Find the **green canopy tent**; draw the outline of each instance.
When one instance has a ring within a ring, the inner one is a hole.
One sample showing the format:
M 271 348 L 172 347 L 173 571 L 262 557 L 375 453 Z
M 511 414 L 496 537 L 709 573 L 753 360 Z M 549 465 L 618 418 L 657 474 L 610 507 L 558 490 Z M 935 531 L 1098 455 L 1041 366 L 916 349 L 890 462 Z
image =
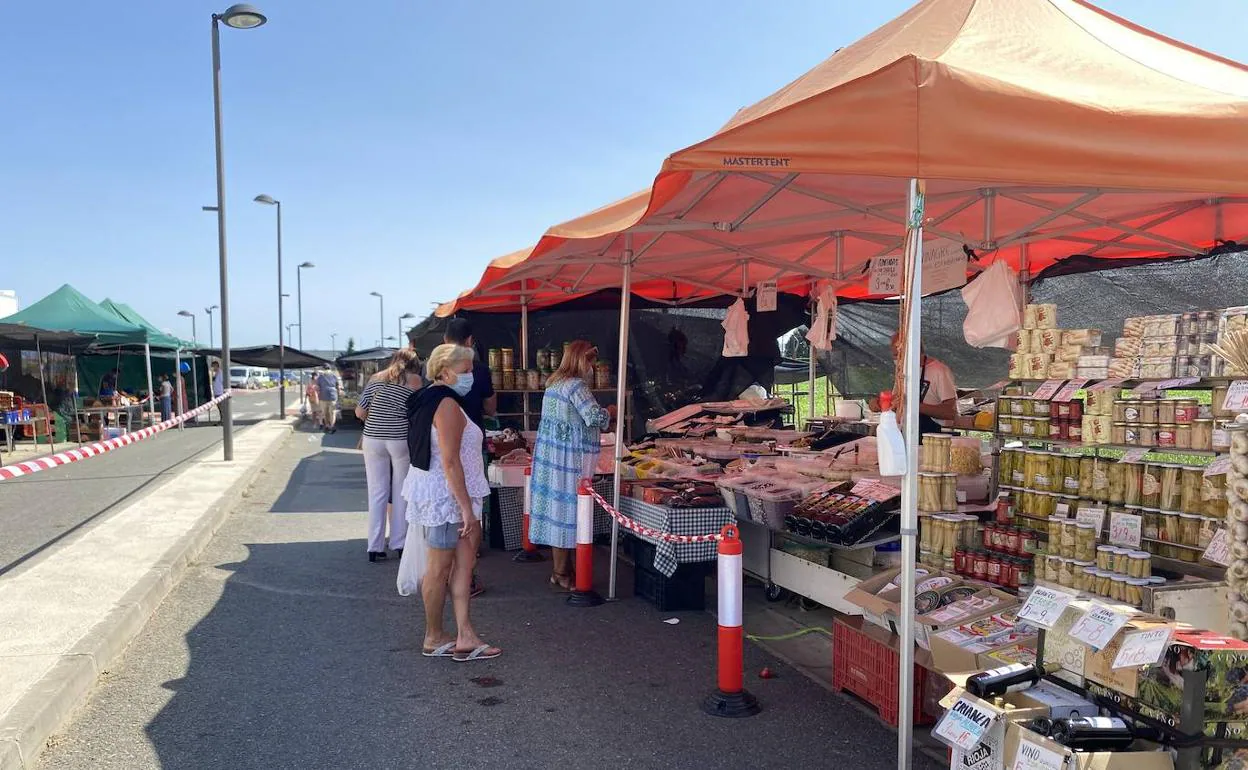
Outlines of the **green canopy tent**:
M 98 304 L 104 309 L 129 323 L 139 326 L 147 332 L 148 358 L 147 362 L 149 394 L 153 394 L 149 399 L 154 407 L 153 381 L 156 375 L 169 373 L 175 380 L 180 373 L 183 351 L 190 351 L 194 349 L 194 344 L 162 331 L 127 304 L 107 298 Z M 198 383 L 199 363 L 192 354 L 190 363 L 193 383 L 191 391 L 194 395 L 194 406 L 198 406 L 199 394 Z M 173 355 L 172 369 L 166 365 L 154 365 L 151 354 L 152 350 L 157 351 L 171 351 Z M 177 403 L 179 413 L 185 410 L 186 404 Z M 181 400 L 182 391 L 180 387 L 177 391 L 177 398 Z M 103 372 L 91 372 L 92 376 L 102 376 Z

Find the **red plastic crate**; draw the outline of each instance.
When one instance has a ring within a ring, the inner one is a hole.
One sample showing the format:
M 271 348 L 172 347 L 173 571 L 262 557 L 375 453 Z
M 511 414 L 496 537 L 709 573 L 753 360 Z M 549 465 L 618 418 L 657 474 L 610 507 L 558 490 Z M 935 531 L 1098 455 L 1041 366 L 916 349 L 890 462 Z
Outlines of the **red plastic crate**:
M 898 701 L 899 653 L 888 644 L 862 631 L 859 626 L 864 622 L 859 618 L 850 619 L 848 623 L 839 618 L 833 623 L 833 686 L 838 690 L 852 693 L 876 708 L 882 721 L 895 727 L 899 724 Z M 916 663 L 914 672 L 913 725 L 932 724 L 932 719 L 923 713 L 924 692 L 927 682 L 927 671 Z

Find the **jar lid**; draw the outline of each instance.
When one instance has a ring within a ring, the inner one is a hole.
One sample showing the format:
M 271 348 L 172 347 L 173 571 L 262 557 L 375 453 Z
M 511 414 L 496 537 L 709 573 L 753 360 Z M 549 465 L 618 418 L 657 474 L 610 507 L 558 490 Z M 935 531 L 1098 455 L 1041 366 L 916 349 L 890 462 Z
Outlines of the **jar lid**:
M 1167 579 L 1162 576 L 1151 576 L 1147 579 L 1151 585 L 1164 585 Z
M 1151 558 L 1151 554 L 1146 551 L 1133 551 L 1129 553 L 1129 557 L 1135 559 L 1147 559 Z
M 1161 512 L 1159 508 L 1154 507 L 1150 508 L 1148 507 L 1144 507 L 1140 509 L 1146 514 L 1151 514 L 1149 513 L 1158 514 Z
M 1115 546 L 1111 546 L 1111 552 L 1116 555 L 1125 555 L 1130 553 L 1131 549 Z
M 1159 426 L 1160 428 L 1167 429 L 1167 428 L 1172 430 L 1176 428 L 1177 423 L 1160 423 Z
M 1123 421 L 1119 421 L 1111 423 L 1114 427 L 1118 427 L 1120 426 L 1124 428 L 1127 426 L 1127 423 Z
M 1082 523 L 1078 523 L 1077 526 L 1079 529 L 1094 530 L 1094 531 L 1098 528 L 1095 524 L 1088 522 L 1084 522 Z
M 1198 520 L 1202 518 L 1200 515 L 1196 514 L 1180 513 L 1179 516 L 1184 519 L 1189 519 Z
M 1193 421 L 1196 423 L 1208 423 L 1211 425 L 1215 421 L 1211 418 L 1198 418 Z
M 936 472 L 924 472 L 920 471 L 917 475 L 921 478 L 939 477 L 943 474 Z
M 1149 585 L 1149 580 L 1145 578 L 1128 578 L 1126 581 L 1128 585 L 1139 587 L 1145 586 Z
M 1078 495 L 1057 494 L 1057 496 L 1067 500 L 1079 500 Z
M 1127 576 L 1116 573 L 1112 573 L 1109 577 L 1114 581 L 1119 582 L 1125 582 L 1129 579 Z
M 1084 569 L 1091 568 L 1095 563 L 1091 561 L 1074 561 L 1074 565 L 1079 568 Z
M 1111 552 L 1115 546 L 1105 545 L 1097 545 L 1097 551 Z
M 1182 515 L 1180 511 L 1166 510 L 1161 510 L 1160 514 L 1164 516 L 1175 515 L 1175 516 Z
M 1082 570 L 1086 574 L 1096 575 L 1101 571 L 1093 567 L 1086 567 Z

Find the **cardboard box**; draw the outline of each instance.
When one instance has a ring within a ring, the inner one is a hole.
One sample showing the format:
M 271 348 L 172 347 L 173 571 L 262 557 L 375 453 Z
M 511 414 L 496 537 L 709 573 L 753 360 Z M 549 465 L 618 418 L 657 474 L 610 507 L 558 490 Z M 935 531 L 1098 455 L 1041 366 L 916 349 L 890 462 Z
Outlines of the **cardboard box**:
M 1030 753 L 1032 760 L 1027 766 L 1074 768 L 1076 770 L 1175 770 L 1169 751 L 1145 750 L 1117 752 L 1075 752 L 1030 730 L 1015 721 L 1007 725 L 1003 754 L 1005 767 L 1014 767 L 1018 762 L 1020 751 Z M 1141 748 L 1154 748 L 1142 741 L 1135 744 Z
M 975 671 L 1006 665 L 992 655 L 1020 647 L 1035 648 L 1037 638 L 1034 633 L 1016 628 L 1011 618 L 1000 615 L 991 615 L 933 635 L 929 638 L 931 658 L 936 669 L 944 672 Z
M 1006 727 L 1009 722 L 1026 720 L 1045 715 L 1046 710 L 1030 699 L 1027 692 L 1008 693 L 1002 700 L 1009 707 L 1003 709 L 967 693 L 962 687 L 969 673 L 949 675 L 957 684 L 946 697 L 941 700 L 941 705 L 946 709 L 952 708 L 959 699 L 965 699 L 984 712 L 995 716 L 993 723 L 985 733 L 979 743 L 969 751 L 964 751 L 956 747 L 952 747 L 950 770 L 1003 770 L 1005 763 L 1004 750 Z
M 900 568 L 883 572 L 859 583 L 844 596 L 845 601 L 863 609 L 863 617 L 869 622 L 891 632 L 896 632 L 900 609 L 901 591 L 899 587 L 884 591 L 901 573 Z M 916 575 L 916 586 L 931 578 L 947 578 L 951 581 L 940 590 L 946 590 L 960 585 L 962 581 L 958 576 L 944 573 L 938 570 L 928 570 L 927 574 Z
M 1089 648 L 1085 656 L 1085 664 L 1084 675 L 1086 679 L 1105 685 L 1116 691 L 1133 698 L 1137 695 L 1139 681 L 1142 669 L 1137 667 L 1113 669 L 1112 665 L 1118 654 L 1126 636 L 1135 631 L 1152 629 L 1172 625 L 1165 621 L 1140 618 L 1130 622 L 1112 638 L 1108 644 L 1098 652 Z
M 1026 691 L 1029 698 L 1034 702 L 1043 706 L 1048 711 L 1045 715 L 1055 719 L 1099 715 L 1099 709 L 1096 704 L 1058 685 L 1043 681 Z
M 1013 609 L 1018 605 L 1018 597 L 993 588 L 984 588 L 967 598 L 952 603 L 927 614 L 916 617 L 915 639 L 917 644 L 925 649 L 930 649 L 929 637 L 983 617 L 1000 613 Z
M 1084 643 L 1070 637 L 1071 628 L 1085 610 L 1072 606 L 1067 607 L 1057 622 L 1045 635 L 1042 660 L 1060 664 L 1063 669 L 1054 675 L 1078 687 L 1083 687 L 1085 682 L 1084 677 L 1086 657 L 1090 650 Z
M 1229 722 L 1248 720 L 1248 643 L 1203 631 L 1178 631 L 1174 636 L 1161 664 L 1144 670 L 1139 681 L 1137 699 L 1140 704 L 1177 719 L 1181 712 L 1184 671 L 1203 672 L 1206 684 L 1204 721 Z

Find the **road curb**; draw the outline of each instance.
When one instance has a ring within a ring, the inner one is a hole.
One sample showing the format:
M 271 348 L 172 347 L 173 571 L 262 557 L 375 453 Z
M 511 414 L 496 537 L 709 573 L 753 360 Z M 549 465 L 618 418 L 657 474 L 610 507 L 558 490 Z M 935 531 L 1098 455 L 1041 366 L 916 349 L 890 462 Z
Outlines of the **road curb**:
M 0 770 L 29 770 L 36 767 L 39 756 L 48 741 L 73 714 L 93 688 L 99 675 L 118 659 L 208 544 L 272 454 L 272 446 L 290 436 L 296 422 L 287 417 L 277 429 L 270 423 L 262 423 L 246 430 L 266 427 L 272 430 L 272 437 L 240 475 L 205 512 L 186 534 L 181 536 L 164 554 L 117 602 L 104 618 L 79 639 L 35 685 L 16 701 L 0 721 Z M 182 474 L 194 471 L 194 463 L 168 482 L 175 485 Z

